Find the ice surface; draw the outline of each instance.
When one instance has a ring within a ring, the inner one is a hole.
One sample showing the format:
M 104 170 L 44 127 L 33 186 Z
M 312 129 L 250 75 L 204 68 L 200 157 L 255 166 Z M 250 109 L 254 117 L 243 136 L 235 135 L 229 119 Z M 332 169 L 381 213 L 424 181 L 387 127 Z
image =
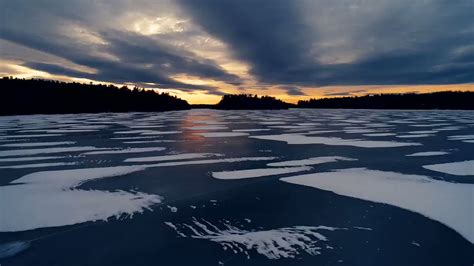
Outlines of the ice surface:
M 43 142 L 25 143 L 14 143 L 4 144 L 0 145 L 0 146 L 5 147 L 31 147 L 50 146 L 55 146 L 68 145 L 72 145 L 76 143 L 75 141 L 63 141 L 61 142 Z
M 289 144 L 318 144 L 340 146 L 351 146 L 367 148 L 385 148 L 394 147 L 413 146 L 422 145 L 418 143 L 387 141 L 364 140 L 358 139 L 345 139 L 334 137 L 330 137 L 308 136 L 297 134 L 282 134 L 280 135 L 272 135 L 250 136 L 252 138 L 267 140 L 281 141 L 286 142 Z
M 53 163 L 40 163 L 32 164 L 14 165 L 0 166 L 0 169 L 16 169 L 35 168 L 50 167 L 63 166 L 67 166 L 76 165 L 79 163 L 75 162 L 57 162 Z
M 12 162 L 29 161 L 33 161 L 48 160 L 64 158 L 64 156 L 44 156 L 42 157 L 24 157 L 6 158 L 0 158 L 0 162 Z
M 474 176 L 474 160 L 468 160 L 466 161 L 454 162 L 438 164 L 426 165 L 423 166 L 423 168 L 428 169 L 434 171 L 445 173 L 453 175 L 465 176 L 468 175 Z M 472 204 L 472 200 L 471 198 L 471 202 Z
M 94 155 L 113 154 L 122 154 L 135 153 L 154 152 L 166 150 L 166 148 L 162 147 L 148 147 L 146 148 L 131 148 L 115 150 L 99 151 L 95 151 L 83 153 L 85 155 Z
M 15 241 L 13 242 L 4 243 L 0 244 L 0 259 L 5 258 L 11 257 L 29 248 L 32 242 L 28 241 Z
M 187 161 L 169 162 L 154 164 L 150 165 L 150 167 L 167 167 L 171 166 L 192 165 L 207 164 L 228 163 L 240 162 L 251 161 L 264 161 L 273 160 L 277 158 L 275 157 L 242 157 L 238 158 L 234 158 L 214 159 L 203 160 Z
M 147 140 L 149 141 L 146 140 L 142 141 L 125 141 L 122 143 L 127 144 L 141 144 L 158 143 L 169 143 L 178 142 L 175 140 Z
M 202 133 L 194 133 L 195 135 L 199 135 L 207 138 L 220 137 L 229 137 L 246 136 L 250 134 L 243 132 L 204 132 Z
M 325 243 L 330 240 L 320 232 L 340 230 L 339 228 L 324 226 L 296 226 L 265 230 L 246 230 L 235 226 L 227 222 L 222 222 L 218 224 L 214 224 L 203 219 L 199 220 L 194 218 L 192 224 L 179 224 L 175 225 L 169 222 L 164 223 L 174 230 L 178 236 L 185 238 L 204 239 L 214 242 L 220 245 L 224 250 L 228 250 L 236 254 L 241 254 L 250 259 L 250 255 L 249 251 L 253 251 L 270 259 L 295 258 L 304 253 L 313 256 L 321 254 L 322 250 L 328 247 Z
M 272 129 L 262 128 L 256 128 L 254 129 L 235 129 L 231 131 L 236 132 L 253 132 L 268 131 Z
M 311 170 L 311 167 L 287 167 L 285 168 L 268 168 L 258 169 L 236 170 L 232 171 L 212 172 L 212 176 L 217 179 L 223 179 L 227 180 L 234 179 L 243 179 L 260 177 L 267 176 L 285 174 Z
M 323 156 L 321 157 L 316 157 L 299 160 L 284 161 L 280 162 L 268 163 L 267 166 L 274 166 L 278 167 L 285 166 L 298 166 L 313 165 L 326 163 L 340 161 L 354 161 L 358 159 L 336 156 Z
M 366 134 L 362 134 L 365 136 L 374 137 L 378 137 L 393 136 L 397 134 L 394 133 L 370 133 Z
M 142 157 L 136 158 L 129 158 L 124 161 L 125 162 L 146 162 L 165 161 L 180 160 L 193 159 L 204 158 L 216 156 L 222 156 L 221 154 L 209 153 L 184 153 L 182 154 L 165 155 L 159 156 Z
M 197 126 L 187 127 L 188 129 L 195 130 L 223 130 L 228 129 L 228 128 L 224 126 L 214 125 L 209 125 L 205 126 Z
M 143 135 L 163 135 L 174 134 L 178 134 L 182 132 L 180 131 L 150 131 L 148 132 L 144 132 L 140 134 Z
M 84 151 L 101 150 L 105 150 L 108 148 L 99 148 L 91 146 L 76 146 L 74 147 L 62 147 L 48 148 L 32 149 L 28 149 L 10 150 L 0 151 L 0 157 L 15 156 L 34 155 L 39 154 L 60 153 L 75 152 Z
M 431 134 L 409 134 L 407 135 L 398 135 L 395 137 L 400 138 L 420 138 L 434 136 Z
M 61 136 L 64 134 L 39 134 L 23 135 L 15 134 L 17 135 L 12 135 L 0 136 L 0 139 L 8 139 L 25 138 L 33 138 L 48 137 L 52 137 Z
M 360 168 L 338 170 L 331 172 L 317 173 L 281 178 L 284 182 L 312 187 L 333 192 L 337 194 L 380 203 L 385 203 L 418 213 L 442 223 L 455 230 L 472 243 L 474 239 L 473 221 L 474 205 L 472 201 L 474 190 L 474 184 L 466 184 L 454 183 L 431 179 L 426 176 L 401 174 L 401 173 L 372 170 Z
M 91 132 L 98 131 L 94 129 L 55 129 L 53 130 L 47 130 L 46 133 L 76 133 Z
M 448 136 L 448 139 L 451 140 L 467 140 L 474 139 L 474 135 L 454 135 L 452 136 Z

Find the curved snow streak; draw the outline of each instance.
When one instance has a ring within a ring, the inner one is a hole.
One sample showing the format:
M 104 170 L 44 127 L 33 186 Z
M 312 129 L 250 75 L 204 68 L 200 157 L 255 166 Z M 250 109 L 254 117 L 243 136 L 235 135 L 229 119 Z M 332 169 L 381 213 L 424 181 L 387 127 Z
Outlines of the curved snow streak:
M 411 154 L 406 155 L 404 156 L 411 157 L 430 156 L 434 156 L 445 155 L 449 154 L 449 152 L 441 151 L 429 151 L 425 152 L 419 152 Z
M 77 162 L 57 162 L 53 163 L 36 163 L 32 164 L 14 165 L 0 166 L 0 169 L 16 169 L 35 168 L 50 167 L 63 166 L 67 166 L 76 165 L 79 163 Z
M 294 167 L 274 168 L 252 169 L 240 170 L 228 171 L 216 172 L 212 172 L 212 176 L 217 179 L 229 180 L 236 179 L 244 179 L 260 177 L 276 175 L 306 171 L 308 171 L 313 168 L 304 166 L 302 167 Z
M 51 146 L 72 145 L 76 143 L 75 141 L 63 141 L 59 142 L 43 142 L 25 143 L 16 143 L 10 144 L 12 143 L 6 144 L 4 144 L 0 145 L 0 146 L 5 147 L 32 147 Z
M 294 258 L 305 253 L 312 256 L 321 254 L 322 248 L 331 248 L 324 242 L 328 242 L 328 238 L 319 232 L 322 231 L 333 231 L 343 228 L 339 228 L 324 226 L 296 226 L 265 230 L 248 230 L 237 227 L 227 222 L 221 222 L 218 224 L 213 224 L 203 219 L 198 220 L 193 217 L 192 224 L 179 224 L 175 225 L 169 221 L 164 223 L 174 230 L 181 237 L 185 238 L 204 239 L 217 243 L 225 250 L 229 250 L 236 254 L 243 254 L 250 260 L 250 250 L 271 259 Z
M 474 176 L 474 160 L 468 160 L 466 161 L 454 162 L 438 164 L 427 165 L 423 166 L 423 168 L 428 169 L 434 171 L 445 173 L 453 175 L 466 176 L 470 176 L 468 175 Z
M 0 232 L 8 232 L 30 230 L 38 228 L 51 227 L 69 225 L 91 221 L 106 220 L 110 217 L 118 218 L 124 215 L 132 216 L 136 212 L 141 213 L 152 205 L 161 202 L 161 196 L 137 192 L 86 190 L 76 189 L 83 183 L 101 178 L 123 175 L 145 169 L 141 166 L 120 166 L 118 167 L 93 168 L 38 172 L 29 174 L 11 182 L 11 185 L 0 187 L 2 217 L 0 225 Z
M 350 146 L 366 148 L 387 148 L 396 147 L 411 146 L 415 146 L 422 145 L 419 143 L 404 142 L 388 141 L 368 140 L 354 139 L 345 139 L 334 137 L 330 137 L 308 136 L 297 134 L 281 134 L 279 135 L 271 135 L 249 136 L 252 138 L 266 140 L 280 141 L 285 142 L 289 144 L 318 144 L 340 146 Z
M 166 161 L 179 160 L 194 159 L 211 157 L 216 156 L 223 156 L 222 154 L 210 153 L 185 153 L 181 154 L 177 154 L 158 156 L 145 157 L 131 158 L 124 160 L 124 162 L 147 162 Z
M 0 162 L 14 162 L 29 161 L 33 161 L 48 160 L 65 158 L 65 156 L 39 156 L 37 157 L 22 157 L 4 158 L 0 158 Z
M 246 136 L 250 134 L 243 132 L 204 132 L 202 133 L 194 133 L 194 135 L 199 135 L 206 138 L 225 137 L 231 137 Z
M 351 168 L 322 173 L 318 173 L 288 177 L 279 179 L 285 182 L 312 187 L 333 192 L 337 194 L 375 202 L 385 203 L 424 215 L 429 218 L 442 223 L 456 231 L 473 244 L 474 239 L 473 220 L 474 206 L 471 201 L 474 193 L 474 184 L 463 184 L 446 182 L 432 179 L 426 176 L 418 175 L 412 175 L 359 168 Z
M 268 163 L 267 166 L 274 166 L 278 167 L 283 166 L 297 166 L 314 165 L 333 162 L 342 161 L 356 161 L 357 159 L 350 158 L 346 157 L 336 156 L 323 156 L 321 157 L 316 157 L 299 160 L 282 161 L 280 162 Z
M 74 147 L 62 147 L 48 148 L 28 149 L 10 150 L 0 151 L 0 157 L 15 156 L 34 155 L 38 154 L 61 153 L 72 152 L 100 150 L 107 150 L 110 148 L 99 148 L 92 146 L 76 146 Z
M 137 153 L 150 152 L 154 152 L 166 150 L 166 148 L 162 147 L 149 147 L 145 148 L 130 148 L 115 150 L 97 151 L 87 152 L 82 154 L 85 155 L 95 155 L 114 154 L 120 154 Z

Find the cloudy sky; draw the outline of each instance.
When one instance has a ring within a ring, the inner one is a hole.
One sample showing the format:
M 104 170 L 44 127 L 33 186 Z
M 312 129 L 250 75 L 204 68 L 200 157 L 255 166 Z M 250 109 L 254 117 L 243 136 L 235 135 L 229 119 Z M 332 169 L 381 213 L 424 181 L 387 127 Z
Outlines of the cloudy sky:
M 383 92 L 421 92 L 450 89 L 474 90 L 474 0 L 231 0 L 0 0 L 0 75 L 121 84 L 131 84 L 171 92 L 193 103 L 215 103 L 222 94 L 242 92 L 276 96 L 289 101 L 312 97 L 355 95 Z

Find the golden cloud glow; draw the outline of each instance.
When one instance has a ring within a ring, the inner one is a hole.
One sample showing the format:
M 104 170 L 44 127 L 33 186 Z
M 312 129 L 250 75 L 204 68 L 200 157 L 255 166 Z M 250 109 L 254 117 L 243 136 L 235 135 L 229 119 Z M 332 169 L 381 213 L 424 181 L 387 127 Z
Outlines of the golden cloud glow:
M 357 86 L 336 86 L 314 87 L 300 87 L 301 91 L 307 95 L 295 96 L 286 94 L 285 90 L 277 86 L 260 86 L 250 78 L 247 81 L 243 86 L 237 87 L 223 82 L 186 75 L 176 75 L 171 77 L 177 81 L 188 84 L 217 87 L 219 92 L 226 93 L 243 93 L 263 95 L 270 95 L 291 103 L 295 103 L 299 100 L 306 100 L 312 98 L 326 98 L 348 96 L 360 96 L 368 94 L 389 93 L 407 93 L 411 92 L 422 93 L 453 90 L 464 91 L 474 91 L 474 84 L 423 85 L 379 85 Z M 107 84 L 112 84 L 118 86 L 125 85 L 121 84 L 93 81 L 93 80 L 76 78 L 51 74 L 22 66 L 19 62 L 10 60 L 0 60 L 1 67 L 0 72 L 1 76 L 11 76 L 19 78 L 33 78 L 54 79 L 64 81 L 71 81 L 89 83 L 89 82 Z M 196 90 L 192 92 L 186 92 L 174 89 L 154 89 L 159 92 L 166 92 L 186 100 L 192 104 L 215 104 L 220 100 L 221 96 L 208 93 L 204 87 L 203 90 Z M 233 65 L 229 65 L 226 67 L 247 71 L 246 66 L 237 64 Z M 152 89 L 151 87 L 146 89 Z

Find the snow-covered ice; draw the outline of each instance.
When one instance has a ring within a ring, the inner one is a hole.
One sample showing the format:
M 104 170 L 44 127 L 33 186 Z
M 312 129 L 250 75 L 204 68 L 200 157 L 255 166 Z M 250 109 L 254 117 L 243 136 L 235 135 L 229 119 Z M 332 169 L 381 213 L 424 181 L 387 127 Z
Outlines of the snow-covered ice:
M 355 161 L 356 159 L 346 157 L 336 156 L 324 156 L 320 157 L 314 157 L 305 159 L 297 160 L 284 161 L 271 163 L 268 163 L 267 166 L 273 166 L 277 167 L 288 166 L 299 166 L 312 165 L 341 161 Z
M 394 147 L 415 146 L 422 145 L 418 143 L 405 142 L 387 141 L 364 140 L 358 139 L 345 139 L 334 137 L 326 137 L 308 136 L 296 134 L 282 134 L 280 135 L 272 135 L 250 136 L 252 138 L 266 140 L 270 140 L 286 142 L 289 144 L 318 144 L 338 146 L 350 146 L 368 148 L 389 148 Z
M 423 168 L 428 169 L 434 171 L 450 174 L 452 175 L 467 176 L 469 175 L 474 176 L 474 160 L 469 160 L 465 161 L 455 162 L 436 164 L 428 165 L 424 165 Z
M 317 173 L 281 178 L 285 182 L 312 187 L 333 192 L 337 194 L 391 205 L 415 212 L 442 223 L 453 229 L 472 243 L 474 242 L 474 231 L 472 226 L 473 222 L 474 204 L 472 204 L 472 198 L 474 191 L 474 184 L 466 184 L 454 183 L 437 180 L 421 175 L 411 175 L 392 172 L 373 170 L 361 168 L 335 170 L 331 172 Z
M 217 179 L 231 180 L 232 179 L 243 179 L 260 177 L 276 175 L 292 173 L 306 171 L 311 170 L 311 167 L 306 167 L 294 167 L 274 168 L 252 169 L 215 172 L 212 172 L 212 176 Z
M 428 151 L 426 152 L 419 152 L 406 155 L 406 156 L 410 157 L 425 156 L 434 156 L 445 155 L 449 154 L 449 152 L 441 151 Z
M 249 230 L 243 229 L 226 222 L 222 222 L 218 224 L 214 224 L 204 219 L 200 220 L 194 218 L 191 224 L 174 224 L 170 222 L 165 222 L 165 224 L 174 230 L 178 236 L 184 238 L 205 239 L 219 244 L 224 250 L 228 250 L 236 254 L 241 254 L 250 259 L 250 250 L 254 251 L 263 256 L 270 259 L 295 258 L 305 253 L 313 256 L 321 254 L 324 248 L 329 247 L 325 244 L 330 240 L 321 232 L 340 230 L 339 228 L 324 226 L 295 226 L 264 230 Z
M 12 185 L 0 187 L 2 217 L 0 225 L 0 232 L 9 232 L 29 230 L 40 228 L 68 225 L 90 221 L 106 220 L 110 217 L 132 216 L 136 212 L 140 213 L 154 204 L 161 202 L 161 197 L 157 195 L 152 195 L 139 192 L 88 190 L 82 190 L 77 187 L 86 182 L 97 179 L 124 175 L 145 169 L 141 166 L 120 166 L 116 167 L 91 168 L 37 172 L 26 175 L 11 182 Z

